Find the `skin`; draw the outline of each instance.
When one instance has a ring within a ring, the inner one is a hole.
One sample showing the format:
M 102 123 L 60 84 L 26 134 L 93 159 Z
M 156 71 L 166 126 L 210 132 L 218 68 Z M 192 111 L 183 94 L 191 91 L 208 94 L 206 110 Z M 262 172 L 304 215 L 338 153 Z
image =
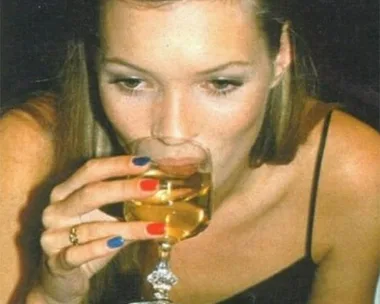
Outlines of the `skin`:
M 231 191 L 235 183 L 244 176 L 253 174 L 247 164 L 248 154 L 261 126 L 268 93 L 274 79 L 274 68 L 278 74 L 285 67 L 273 63 L 268 56 L 265 43 L 261 35 L 251 17 L 252 11 L 235 2 L 215 4 L 210 2 L 200 3 L 192 1 L 161 10 L 135 9 L 120 1 L 111 1 L 106 6 L 104 19 L 102 51 L 99 55 L 99 78 L 101 99 L 106 113 L 123 142 L 155 134 L 167 136 L 190 137 L 209 148 L 213 159 L 216 193 L 220 193 L 219 187 L 223 184 L 224 192 Z
M 280 166 L 266 164 L 254 170 L 248 168 L 248 153 L 260 127 L 268 93 L 289 63 L 289 45 L 283 33 L 281 51 L 275 59 L 270 59 L 258 29 L 239 2 L 187 1 L 159 10 L 137 10 L 120 1 L 108 1 L 105 9 L 102 48 L 98 66 L 100 89 L 104 109 L 122 142 L 151 134 L 159 134 L 191 137 L 209 147 L 214 161 L 216 189 L 216 209 L 209 227 L 201 235 L 175 245 L 172 257 L 172 268 L 181 280 L 172 293 L 173 301 L 181 303 L 216 303 L 266 279 L 304 256 L 305 237 L 310 189 L 325 108 L 321 102 L 309 99 L 310 114 L 304 126 L 310 134 L 291 163 Z M 336 110 L 332 118 L 318 190 L 318 199 L 313 235 L 312 258 L 319 266 L 310 301 L 314 304 L 347 303 L 371 303 L 379 264 L 380 224 L 375 215 L 380 211 L 380 180 L 380 139 L 377 133 L 353 118 Z M 117 180 L 113 178 L 142 172 L 150 166 L 134 166 L 129 156 L 91 160 L 65 181 L 54 188 L 50 196 L 50 203 L 43 213 L 44 232 L 41 241 L 46 263 L 41 268 L 41 278 L 28 294 L 26 303 L 79 303 L 86 292 L 89 278 L 108 262 L 118 251 L 106 246 L 108 240 L 118 234 L 127 240 L 124 246 L 135 240 L 157 238 L 147 232 L 147 223 L 122 223 L 100 212 L 98 208 L 111 202 L 152 195 L 139 187 L 141 179 Z M 1 223 L 7 223 L 32 203 L 30 199 L 38 185 L 48 178 L 52 167 L 53 145 L 47 133 L 31 118 L 14 111 L 0 121 L 1 185 L 2 204 Z M 2 234 L 1 243 L 8 246 L 4 253 L 8 264 L 1 269 L 7 275 L 6 290 L 0 294 L 3 303 L 8 301 L 24 270 L 18 259 L 17 236 L 19 227 L 6 224 L 7 234 Z M 217 88 L 225 90 L 225 78 L 241 78 L 242 73 L 246 82 L 238 88 L 229 82 L 227 95 L 214 96 Z M 200 72 L 237 61 L 250 62 L 249 67 L 236 66 L 206 74 Z M 69 246 L 68 237 L 72 225 L 77 225 L 80 246 Z M 132 77 L 140 79 L 133 95 L 127 93 L 134 81 L 125 80 Z M 107 58 L 118 58 L 118 64 L 110 64 Z M 127 67 L 121 61 L 131 63 L 135 68 Z M 115 84 L 115 69 L 119 78 Z

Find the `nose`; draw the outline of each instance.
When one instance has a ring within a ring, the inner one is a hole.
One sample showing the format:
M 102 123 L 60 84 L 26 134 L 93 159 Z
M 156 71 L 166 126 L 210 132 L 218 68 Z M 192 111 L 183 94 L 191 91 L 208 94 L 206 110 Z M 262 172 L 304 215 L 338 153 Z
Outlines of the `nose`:
M 152 115 L 153 119 L 151 129 L 151 135 L 161 137 L 176 137 L 193 138 L 198 135 L 197 125 L 195 121 L 195 113 L 193 113 L 190 96 L 187 94 L 179 90 L 172 90 L 163 95 L 160 101 L 156 103 L 152 110 L 153 111 Z

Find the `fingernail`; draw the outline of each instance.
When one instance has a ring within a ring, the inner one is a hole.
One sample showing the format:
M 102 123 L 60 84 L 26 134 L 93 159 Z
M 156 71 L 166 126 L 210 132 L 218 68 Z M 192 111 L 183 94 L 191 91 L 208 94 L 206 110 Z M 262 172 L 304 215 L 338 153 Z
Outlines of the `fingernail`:
M 146 191 L 152 191 L 156 190 L 159 183 L 159 181 L 155 179 L 145 179 L 141 180 L 139 185 L 141 190 Z
M 152 235 L 161 235 L 165 233 L 165 224 L 163 223 L 150 223 L 152 224 L 148 224 L 146 227 L 147 232 Z
M 137 166 L 143 166 L 149 163 L 152 160 L 148 157 L 144 157 L 146 156 L 142 157 L 135 157 L 132 159 L 132 163 Z
M 125 242 L 124 238 L 120 236 L 107 240 L 107 247 L 113 249 L 118 248 L 123 246 Z

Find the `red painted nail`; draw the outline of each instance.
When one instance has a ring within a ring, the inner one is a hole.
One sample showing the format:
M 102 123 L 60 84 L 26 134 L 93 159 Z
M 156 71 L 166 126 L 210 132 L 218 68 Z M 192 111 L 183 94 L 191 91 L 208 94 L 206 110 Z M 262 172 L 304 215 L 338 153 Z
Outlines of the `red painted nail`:
M 146 228 L 147 232 L 152 235 L 160 235 L 164 234 L 165 230 L 165 224 L 163 223 L 150 223 L 152 224 L 148 224 Z
M 145 180 L 141 180 L 139 185 L 141 190 L 146 191 L 152 191 L 156 190 L 159 183 L 159 181 L 155 179 L 143 179 Z

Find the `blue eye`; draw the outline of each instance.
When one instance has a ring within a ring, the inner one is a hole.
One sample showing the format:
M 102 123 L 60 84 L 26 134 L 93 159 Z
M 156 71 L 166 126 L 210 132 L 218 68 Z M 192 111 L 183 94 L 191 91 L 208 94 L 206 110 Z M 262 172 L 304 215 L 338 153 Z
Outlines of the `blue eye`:
M 114 77 L 116 78 L 110 80 L 109 83 L 114 84 L 115 84 L 122 90 L 131 95 L 140 93 L 148 89 L 148 84 L 143 80 L 139 78 L 135 77 Z
M 119 79 L 119 83 L 130 89 L 136 89 L 142 82 L 142 80 L 137 78 L 128 78 L 120 80 Z
M 135 89 L 139 87 L 143 82 L 141 79 L 133 77 L 119 77 L 121 78 L 116 78 L 111 80 L 110 83 L 117 84 L 118 84 L 128 89 L 134 90 Z
M 216 78 L 218 79 L 213 79 L 208 81 L 201 86 L 211 95 L 220 96 L 225 96 L 233 92 L 237 89 L 243 85 L 243 81 L 234 79 Z

